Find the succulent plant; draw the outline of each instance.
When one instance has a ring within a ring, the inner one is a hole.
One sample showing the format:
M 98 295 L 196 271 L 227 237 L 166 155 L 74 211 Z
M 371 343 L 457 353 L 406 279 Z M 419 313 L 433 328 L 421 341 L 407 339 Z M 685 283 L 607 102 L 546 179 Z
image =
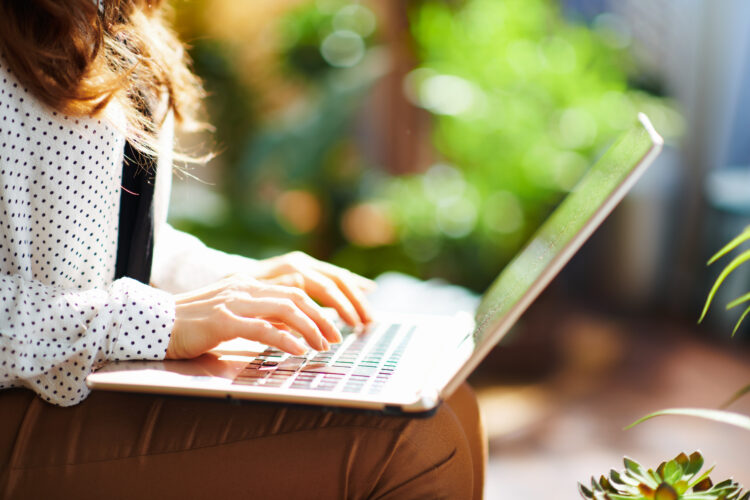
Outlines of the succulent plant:
M 730 478 L 714 485 L 709 476 L 713 467 L 699 474 L 704 462 L 702 455 L 697 451 L 688 456 L 684 452 L 668 462 L 662 462 L 655 470 L 645 469 L 638 463 L 626 457 L 624 459 L 625 470 L 621 473 L 611 469 L 609 477 L 601 476 L 598 482 L 592 476 L 590 488 L 579 483 L 579 491 L 583 498 L 597 500 L 750 500 L 750 491 L 742 495 L 742 486 Z

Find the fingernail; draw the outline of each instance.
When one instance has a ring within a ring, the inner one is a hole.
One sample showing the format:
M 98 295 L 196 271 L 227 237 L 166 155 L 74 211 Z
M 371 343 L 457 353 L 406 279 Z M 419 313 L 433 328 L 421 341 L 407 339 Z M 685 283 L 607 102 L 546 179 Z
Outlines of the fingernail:
M 327 351 L 330 349 L 330 345 L 328 341 L 326 339 L 322 338 L 321 339 L 322 350 Z

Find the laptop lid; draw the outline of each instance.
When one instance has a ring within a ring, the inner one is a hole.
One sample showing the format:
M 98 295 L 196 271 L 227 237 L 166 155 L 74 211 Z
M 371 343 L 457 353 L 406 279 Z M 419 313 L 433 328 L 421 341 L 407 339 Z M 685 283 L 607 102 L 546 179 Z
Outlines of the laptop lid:
M 663 140 L 654 129 L 646 115 L 641 113 L 635 126 L 618 139 L 580 181 L 542 225 L 523 249 L 504 269 L 484 294 L 476 313 L 473 333 L 465 338 L 459 349 L 459 356 L 452 355 L 463 362 L 440 392 L 441 397 L 447 397 L 461 384 L 518 320 L 521 315 L 539 295 L 628 192 L 661 151 Z

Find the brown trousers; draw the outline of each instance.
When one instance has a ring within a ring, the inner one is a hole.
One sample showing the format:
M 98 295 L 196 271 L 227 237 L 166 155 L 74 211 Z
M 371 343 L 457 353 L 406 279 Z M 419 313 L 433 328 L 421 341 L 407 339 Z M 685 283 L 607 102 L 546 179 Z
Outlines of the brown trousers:
M 214 498 L 363 499 L 478 499 L 482 496 L 486 446 L 476 400 L 470 388 L 465 384 L 429 418 L 414 418 L 381 416 L 349 411 L 336 412 L 280 405 L 104 392 L 94 392 L 86 401 L 72 408 L 60 408 L 46 404 L 29 391 L 19 389 L 0 391 L 0 498 L 133 498 L 184 499 Z

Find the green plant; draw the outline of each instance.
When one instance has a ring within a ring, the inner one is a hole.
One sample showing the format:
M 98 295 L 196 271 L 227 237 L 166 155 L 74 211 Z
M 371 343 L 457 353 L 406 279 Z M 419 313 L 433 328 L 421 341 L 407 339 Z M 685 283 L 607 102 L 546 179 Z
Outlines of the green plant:
M 695 408 L 672 408 L 655 412 L 643 417 L 625 428 L 629 429 L 645 421 L 658 416 L 674 415 L 691 416 L 728 424 L 750 430 L 750 416 L 722 410 Z M 728 263 L 718 276 L 708 295 L 698 322 L 702 322 L 706 316 L 709 308 L 719 288 L 729 275 L 741 265 L 750 259 L 750 249 L 743 251 Z M 750 240 L 750 226 L 748 226 L 714 255 L 710 259 L 707 264 L 710 265 L 739 247 L 743 243 Z M 729 400 L 723 404 L 721 408 L 726 408 L 743 396 L 750 393 L 750 383 L 735 392 Z M 726 309 L 729 310 L 739 305 L 750 301 L 750 291 L 727 304 Z M 745 318 L 750 312 L 749 306 L 740 316 L 732 332 L 733 337 Z
M 658 411 L 643 417 L 626 428 L 630 428 L 652 418 L 660 416 L 673 415 L 693 416 L 731 425 L 750 430 L 750 416 L 722 410 L 694 408 L 672 408 Z M 699 323 L 705 318 L 709 308 L 719 288 L 729 275 L 741 265 L 750 259 L 750 250 L 744 250 L 727 264 L 725 268 L 721 271 L 709 293 L 698 321 Z M 750 226 L 747 226 L 742 232 L 723 247 L 708 261 L 709 265 L 736 249 L 743 243 L 750 240 Z M 726 402 L 722 405 L 724 409 L 746 394 L 750 393 L 750 384 L 740 389 Z M 750 301 L 750 291 L 736 299 L 729 302 L 726 307 L 727 311 L 741 304 Z M 740 316 L 732 333 L 732 337 L 750 311 L 750 306 Z
M 731 425 L 750 430 L 750 417 L 739 413 L 722 410 L 697 408 L 671 408 L 654 412 L 639 419 L 625 428 L 626 430 L 631 428 L 655 417 L 672 415 L 673 416 L 689 416 L 701 418 Z M 735 400 L 740 396 L 735 395 L 731 401 Z M 728 406 L 728 402 L 723 406 Z
M 717 278 L 708 295 L 698 322 L 700 323 L 706 316 L 709 308 L 719 288 L 729 275 L 741 265 L 750 259 L 750 249 L 742 252 L 733 259 L 721 272 Z M 707 265 L 711 265 L 719 259 L 737 248 L 743 243 L 750 239 L 750 226 L 748 226 L 737 236 L 728 243 L 720 250 L 708 261 Z M 750 291 L 728 303 L 725 309 L 729 310 L 739 305 L 747 303 L 750 299 Z M 745 318 L 750 312 L 750 306 L 748 306 L 740 316 L 732 332 L 733 337 Z
M 683 454 L 657 468 L 656 472 L 649 470 L 644 472 L 640 465 L 625 459 L 626 470 L 623 476 L 618 475 L 613 471 L 609 482 L 603 475 L 598 484 L 592 479 L 592 491 L 580 485 L 584 498 L 608 499 L 613 500 L 629 498 L 639 498 L 652 500 L 675 499 L 727 499 L 740 499 L 741 490 L 739 485 L 728 479 L 714 486 L 707 478 L 710 470 L 695 480 L 694 478 L 703 462 L 702 457 L 696 452 L 688 458 Z M 701 418 L 742 428 L 750 431 L 750 416 L 724 410 L 697 408 L 671 408 L 657 411 L 643 417 L 625 428 L 629 429 L 655 417 L 668 416 L 688 416 Z M 750 259 L 750 250 L 745 250 L 738 255 L 721 271 L 709 293 L 699 319 L 699 323 L 704 319 L 719 287 L 733 271 Z M 743 243 L 750 240 L 750 225 L 720 250 L 708 261 L 709 265 L 736 249 Z M 723 406 L 725 408 L 750 391 L 750 385 L 746 385 L 735 393 Z M 750 292 L 728 303 L 727 309 L 731 309 L 740 304 L 750 301 Z M 740 316 L 732 333 L 732 337 L 750 311 L 750 306 Z M 631 479 L 624 484 L 624 489 L 616 489 L 613 484 L 620 488 L 624 476 Z M 749 491 L 740 500 L 750 499 Z
M 579 483 L 579 492 L 583 498 L 600 500 L 750 500 L 750 491 L 742 495 L 742 486 L 730 479 L 714 484 L 709 477 L 713 467 L 702 473 L 700 472 L 704 462 L 702 455 L 696 451 L 688 457 L 685 453 L 681 453 L 673 459 L 662 463 L 655 469 L 646 469 L 631 459 L 624 457 L 625 469 L 620 473 L 614 470 L 610 471 L 609 477 L 601 476 L 597 482 L 592 476 L 590 489 Z
M 609 477 L 601 476 L 598 482 L 592 477 L 590 489 L 579 483 L 579 491 L 585 499 L 608 500 L 640 499 L 645 500 L 750 500 L 750 491 L 743 495 L 739 484 L 729 479 L 714 485 L 708 477 L 713 467 L 699 476 L 698 474 L 703 464 L 703 457 L 696 451 L 688 457 L 682 453 L 669 462 L 662 463 L 655 471 L 651 469 L 646 470 L 637 463 L 627 458 L 624 459 L 625 469 L 622 474 L 612 470 Z M 724 410 L 697 408 L 672 408 L 657 411 L 643 417 L 625 428 L 629 429 L 655 417 L 668 416 L 688 416 L 701 418 L 750 430 L 750 416 Z M 721 271 L 709 293 L 699 319 L 699 323 L 704 319 L 719 287 L 733 271 L 750 259 L 750 250 L 745 250 L 738 255 Z M 709 265 L 736 249 L 743 243 L 750 240 L 750 225 L 720 250 L 708 261 Z M 725 408 L 746 394 L 750 393 L 750 385 L 746 385 L 735 393 L 723 406 Z M 750 301 L 750 292 L 728 303 L 727 309 L 731 309 L 740 304 Z M 740 316 L 732 333 L 734 335 L 742 322 L 750 312 L 749 306 Z

